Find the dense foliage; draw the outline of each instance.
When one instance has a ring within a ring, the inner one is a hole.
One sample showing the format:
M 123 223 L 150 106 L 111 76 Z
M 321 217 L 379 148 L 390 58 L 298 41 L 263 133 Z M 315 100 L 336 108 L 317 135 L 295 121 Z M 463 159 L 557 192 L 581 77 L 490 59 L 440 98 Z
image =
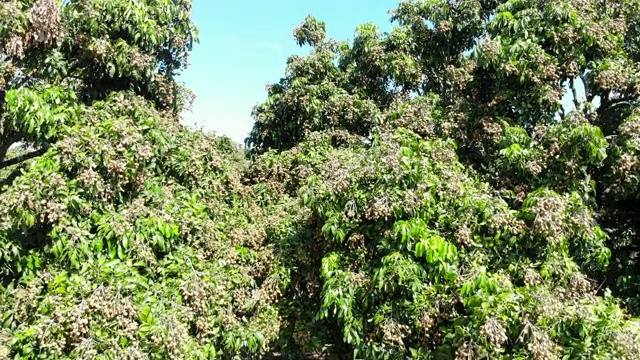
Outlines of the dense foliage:
M 390 16 L 397 24 L 390 33 L 381 33 L 373 23 L 359 26 L 351 43 L 327 39 L 324 23 L 310 16 L 294 31 L 296 43 L 313 49 L 308 57 L 291 56 L 285 77 L 268 88 L 268 100 L 253 110 L 256 123 L 246 142 L 246 152 L 227 139 L 180 126 L 179 117 L 191 96 L 174 78 L 184 66 L 196 32 L 190 20 L 190 0 L 12 0 L 0 6 L 0 359 L 59 359 L 259 358 L 282 354 L 297 358 L 310 353 L 341 358 L 414 359 L 637 359 L 640 352 L 639 250 L 640 154 L 640 4 L 636 1 L 444 0 L 402 1 Z

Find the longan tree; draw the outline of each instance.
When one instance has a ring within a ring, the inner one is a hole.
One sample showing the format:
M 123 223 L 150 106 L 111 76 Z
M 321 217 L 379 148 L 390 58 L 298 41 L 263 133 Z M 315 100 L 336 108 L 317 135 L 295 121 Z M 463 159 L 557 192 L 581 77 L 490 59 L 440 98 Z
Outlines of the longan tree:
M 310 16 L 294 31 L 296 43 L 313 49 L 309 56 L 291 56 L 285 77 L 269 87 L 267 101 L 252 109 L 256 122 L 243 151 L 228 139 L 181 127 L 178 118 L 190 95 L 176 80 L 196 36 L 187 0 L 98 0 L 92 1 L 14 0 L 0 4 L 0 359 L 163 359 L 254 358 L 315 356 L 378 359 L 553 359 L 557 358 L 634 359 L 640 351 L 640 323 L 638 319 L 638 216 L 640 53 L 640 6 L 637 1 L 442 0 L 402 1 L 390 16 L 397 26 L 383 34 L 373 23 L 359 26 L 351 43 L 327 38 L 326 24 Z
M 246 142 L 256 159 L 257 182 L 272 177 L 272 191 L 299 199 L 307 213 L 295 222 L 305 228 L 289 243 L 293 285 L 284 297 L 297 299 L 290 308 L 290 337 L 301 348 L 317 349 L 328 342 L 359 358 L 536 358 L 635 358 L 638 353 L 638 321 L 628 319 L 638 312 L 638 205 L 640 64 L 638 60 L 640 6 L 637 1 L 435 0 L 401 2 L 390 18 L 397 24 L 389 33 L 381 33 L 375 24 L 359 25 L 351 43 L 326 38 L 325 23 L 309 16 L 295 31 L 296 42 L 313 48 L 309 57 L 291 56 L 284 79 L 269 87 L 267 101 L 254 108 L 255 125 Z
M 283 277 L 276 251 L 266 243 L 266 226 L 270 214 L 255 203 L 251 188 L 241 183 L 247 160 L 229 139 L 186 129 L 178 121 L 183 107 L 188 105 L 189 95 L 176 80 L 197 34 L 190 18 L 190 0 L 99 0 L 95 1 L 17 0 L 0 3 L 0 283 L 0 359 L 196 359 L 257 356 L 268 351 L 280 332 L 276 301 Z

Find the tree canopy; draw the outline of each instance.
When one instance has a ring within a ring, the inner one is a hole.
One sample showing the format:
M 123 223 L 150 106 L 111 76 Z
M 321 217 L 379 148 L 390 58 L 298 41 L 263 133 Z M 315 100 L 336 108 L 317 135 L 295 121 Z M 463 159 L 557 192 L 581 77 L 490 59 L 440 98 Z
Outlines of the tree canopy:
M 0 6 L 0 359 L 187 359 L 293 357 L 314 354 L 323 357 L 379 359 L 637 359 L 640 349 L 640 241 L 640 3 L 636 1 L 442 0 L 402 1 L 389 17 L 397 26 L 383 34 L 375 24 L 360 24 L 351 43 L 327 38 L 325 23 L 309 15 L 294 31 L 294 41 L 311 49 L 309 56 L 290 56 L 285 77 L 268 88 L 268 100 L 252 109 L 255 123 L 243 149 L 227 138 L 186 128 L 179 121 L 192 96 L 176 79 L 198 34 L 190 18 L 191 0 L 12 0 Z

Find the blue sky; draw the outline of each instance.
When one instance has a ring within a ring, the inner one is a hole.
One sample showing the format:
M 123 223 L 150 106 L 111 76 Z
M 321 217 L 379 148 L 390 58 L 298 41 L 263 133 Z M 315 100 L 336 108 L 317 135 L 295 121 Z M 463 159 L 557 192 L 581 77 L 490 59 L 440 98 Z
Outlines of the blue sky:
M 398 0 L 238 0 L 234 1 L 212 0 L 193 0 L 193 19 L 199 30 L 200 43 L 196 44 L 190 58 L 191 65 L 180 78 L 196 95 L 193 112 L 184 115 L 186 124 L 229 136 L 238 143 L 242 143 L 253 125 L 251 114 L 252 107 L 266 99 L 265 85 L 269 82 L 275 83 L 284 75 L 287 57 L 293 54 L 308 54 L 308 49 L 298 47 L 293 38 L 293 30 L 309 13 L 326 22 L 328 36 L 341 40 L 351 40 L 358 24 L 373 22 L 384 31 L 390 31 L 392 26 L 387 11 L 396 8 Z M 570 94 L 566 94 L 563 102 L 567 110 L 573 107 Z M 584 94 L 581 88 L 578 93 Z
M 199 30 L 200 44 L 196 44 L 189 60 L 191 65 L 180 78 L 196 95 L 193 112 L 184 115 L 187 124 L 224 134 L 241 143 L 252 127 L 251 108 L 266 99 L 265 85 L 269 82 L 276 83 L 284 74 L 287 57 L 293 54 L 308 54 L 308 49 L 298 48 L 293 38 L 293 30 L 309 13 L 327 23 L 328 36 L 341 40 L 352 39 L 356 26 L 361 23 L 374 22 L 384 31 L 390 31 L 388 10 L 396 8 L 398 0 L 239 0 L 233 1 L 211 0 L 193 0 L 193 19 Z

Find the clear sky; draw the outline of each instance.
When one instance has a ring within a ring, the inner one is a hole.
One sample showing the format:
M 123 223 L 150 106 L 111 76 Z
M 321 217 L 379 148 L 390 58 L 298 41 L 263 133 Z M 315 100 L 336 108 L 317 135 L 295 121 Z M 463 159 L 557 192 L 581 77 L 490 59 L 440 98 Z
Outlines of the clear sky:
M 361 23 L 374 22 L 384 31 L 389 31 L 391 27 L 387 11 L 396 8 L 398 0 L 193 0 L 193 19 L 199 30 L 200 44 L 196 44 L 189 60 L 191 65 L 180 78 L 196 95 L 193 112 L 185 115 L 187 123 L 226 135 L 241 143 L 252 127 L 251 108 L 266 99 L 265 85 L 269 82 L 276 83 L 284 74 L 287 57 L 293 54 L 308 54 L 308 49 L 298 48 L 293 38 L 293 30 L 309 13 L 327 23 L 327 36 L 342 40 L 352 39 L 356 26 Z
M 384 31 L 390 31 L 392 26 L 387 11 L 396 8 L 398 0 L 193 0 L 193 19 L 199 30 L 200 43 L 196 44 L 190 58 L 191 65 L 180 78 L 196 95 L 193 112 L 185 114 L 186 123 L 228 136 L 238 143 L 242 143 L 253 125 L 251 114 L 252 107 L 266 99 L 265 85 L 269 82 L 276 83 L 284 75 L 287 57 L 293 54 L 308 54 L 309 49 L 297 47 L 293 38 L 293 30 L 309 13 L 326 22 L 328 36 L 340 40 L 352 40 L 357 24 L 373 22 Z M 563 102 L 567 110 L 573 107 L 570 94 L 566 94 Z

